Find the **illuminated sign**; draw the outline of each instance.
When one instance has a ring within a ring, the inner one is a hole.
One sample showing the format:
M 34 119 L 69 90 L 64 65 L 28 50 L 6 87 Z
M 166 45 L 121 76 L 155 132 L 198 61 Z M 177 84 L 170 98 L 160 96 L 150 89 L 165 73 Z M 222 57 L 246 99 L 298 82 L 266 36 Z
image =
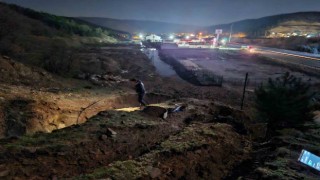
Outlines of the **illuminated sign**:
M 302 151 L 298 160 L 298 161 L 315 169 L 319 171 L 320 171 L 320 157 L 313 154 L 305 150 L 302 150 Z
M 222 34 L 223 30 L 221 29 L 216 29 L 215 33 L 218 34 Z

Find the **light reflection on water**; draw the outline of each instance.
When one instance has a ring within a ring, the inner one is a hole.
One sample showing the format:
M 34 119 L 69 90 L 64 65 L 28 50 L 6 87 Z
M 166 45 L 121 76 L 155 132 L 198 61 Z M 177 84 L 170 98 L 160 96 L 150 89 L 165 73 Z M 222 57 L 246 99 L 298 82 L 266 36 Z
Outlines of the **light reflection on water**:
M 155 67 L 156 67 L 156 72 L 157 70 L 158 74 L 164 77 L 168 77 L 171 76 L 176 75 L 176 73 L 172 68 L 171 66 L 160 60 L 162 59 L 159 58 L 158 51 L 156 49 L 152 48 L 147 48 L 149 49 L 141 49 L 148 57 L 152 62 Z

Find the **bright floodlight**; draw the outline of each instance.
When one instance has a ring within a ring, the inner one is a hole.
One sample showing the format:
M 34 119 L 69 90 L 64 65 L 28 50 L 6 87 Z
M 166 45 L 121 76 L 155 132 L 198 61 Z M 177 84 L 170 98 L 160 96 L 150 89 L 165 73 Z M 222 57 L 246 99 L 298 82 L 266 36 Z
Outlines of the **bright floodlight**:
M 142 39 L 143 38 L 143 34 L 139 34 L 139 38 Z
M 171 34 L 169 38 L 172 39 L 175 37 L 172 35 Z
M 186 39 L 189 39 L 191 37 L 187 36 L 186 35 Z
M 254 48 L 250 48 L 252 49 L 249 49 L 250 54 L 251 53 L 255 53 L 255 49 Z

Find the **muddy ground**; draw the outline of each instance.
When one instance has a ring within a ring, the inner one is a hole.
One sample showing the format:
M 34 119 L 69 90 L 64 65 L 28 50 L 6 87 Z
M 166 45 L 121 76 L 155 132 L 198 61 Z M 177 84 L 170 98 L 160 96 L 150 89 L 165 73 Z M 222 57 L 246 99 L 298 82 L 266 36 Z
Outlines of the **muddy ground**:
M 177 179 L 181 178 L 192 179 L 199 177 L 210 179 L 212 176 L 219 179 L 226 176 L 231 170 L 243 160 L 248 158 L 251 147 L 251 143 L 246 135 L 237 133 L 232 125 L 220 123 L 214 117 L 222 113 L 220 106 L 216 106 L 209 101 L 205 102 L 191 99 L 185 99 L 178 102 L 168 102 L 158 106 L 169 106 L 176 103 L 185 103 L 189 104 L 186 111 L 170 115 L 166 120 L 157 117 L 151 116 L 144 112 L 121 112 L 109 111 L 101 112 L 82 125 L 73 126 L 48 134 L 37 134 L 33 136 L 24 136 L 18 139 L 1 140 L 1 170 L 3 177 L 10 179 L 14 177 L 24 179 L 70 178 L 78 176 L 78 179 L 93 179 L 110 177 L 114 179 L 122 179 L 127 178 L 132 179 L 141 178 L 145 179 L 154 178 L 164 178 Z M 234 118 L 238 118 L 235 114 Z
M 34 68 L 17 62 L 9 57 L 1 57 L 2 68 L 1 73 L 3 78 L 0 86 L 1 106 L 1 143 L 0 178 L 5 179 L 26 179 L 85 178 L 95 176 L 96 171 L 107 167 L 113 163 L 118 164 L 129 162 L 145 163 L 145 157 L 149 157 L 148 161 L 154 161 L 136 175 L 125 175 L 129 178 L 136 177 L 146 178 L 159 177 L 167 178 L 190 177 L 208 177 L 214 172 L 217 177 L 223 177 L 247 156 L 250 150 L 250 142 L 245 135 L 239 134 L 228 124 L 217 125 L 213 117 L 214 111 L 213 102 L 215 96 L 221 98 L 231 95 L 236 99 L 238 94 L 232 91 L 220 91 L 220 89 L 198 88 L 176 77 L 163 78 L 158 77 L 152 64 L 140 50 L 134 47 L 118 48 L 91 48 L 76 55 L 79 63 L 75 68 L 79 73 L 78 80 L 60 77 L 38 68 Z M 112 110 L 123 108 L 139 106 L 130 78 L 138 78 L 144 81 L 148 91 L 146 99 L 149 103 L 168 102 L 160 106 L 173 107 L 177 104 L 190 104 L 188 111 L 170 115 L 166 120 L 151 116 L 154 112 L 149 113 L 137 112 L 120 112 Z M 217 163 L 208 167 L 207 156 L 215 151 L 223 152 L 225 144 L 220 144 L 227 132 L 235 139 L 226 138 L 228 147 L 236 146 L 238 148 L 230 148 L 231 154 L 238 154 L 237 157 L 230 156 L 225 166 L 221 160 L 221 156 L 212 156 L 211 162 Z M 180 100 L 186 98 L 208 99 L 213 101 L 204 102 L 197 100 Z M 106 173 L 103 177 L 113 177 L 120 179 L 119 175 Z M 108 128 L 116 132 L 116 137 L 110 136 Z M 192 164 L 177 163 L 181 160 L 187 162 L 192 159 Z M 196 124 L 192 123 L 193 119 L 198 119 Z M 184 153 L 190 154 L 184 159 Z M 194 168 L 192 172 L 184 171 Z M 167 100 L 177 99 L 173 102 Z M 247 155 L 240 158 L 243 153 Z
M 286 72 L 289 72 L 293 75 L 300 78 L 305 81 L 309 81 L 313 84 L 320 84 L 320 80 L 318 77 L 312 76 L 306 74 L 285 66 L 268 61 L 267 59 L 256 54 L 243 50 L 228 50 L 206 49 L 165 49 L 160 52 L 164 55 L 162 56 L 167 56 L 179 61 L 188 61 L 193 63 L 203 69 L 211 71 L 215 75 L 223 77 L 223 84 L 227 86 L 228 85 L 239 86 L 243 85 L 246 73 L 250 74 L 249 75 L 249 85 L 256 87 L 262 83 L 266 83 L 268 80 L 268 78 L 275 78 L 280 76 Z
M 1 80 L 0 89 L 0 135 L 0 179 L 102 179 L 106 178 L 117 179 L 236 179 L 240 177 L 274 179 L 285 177 L 285 173 L 288 169 L 282 169 L 283 161 L 291 162 L 300 148 L 312 144 L 310 135 L 298 131 L 299 137 L 305 137 L 304 145 L 292 146 L 292 142 L 282 141 L 280 146 L 296 153 L 289 156 L 283 155 L 280 163 L 273 158 L 273 151 L 267 150 L 261 152 L 266 156 L 261 157 L 254 154 L 264 148 L 259 141 L 264 136 L 265 124 L 258 123 L 252 114 L 253 92 L 248 92 L 245 103 L 245 111 L 240 111 L 241 90 L 232 86 L 214 87 L 203 87 L 195 86 L 177 77 L 159 77 L 151 63 L 138 48 L 129 46 L 119 47 L 89 48 L 77 55 L 79 64 L 76 68 L 79 72 L 78 79 L 63 78 L 16 62 L 8 57 L 0 58 L 2 64 L 0 74 L 9 78 Z M 139 110 L 131 78 L 138 78 L 144 81 L 148 93 L 145 99 L 156 106 L 143 112 Z M 170 114 L 164 120 L 162 112 L 164 108 L 173 108 L 178 105 L 186 105 L 185 111 Z M 303 168 L 294 177 L 302 177 L 315 178 L 314 172 L 306 175 L 307 169 Z M 278 141 L 272 141 L 267 147 L 272 149 Z M 300 164 L 296 164 L 287 172 L 293 172 Z M 242 169 L 243 166 L 255 169 L 249 172 Z M 277 165 L 271 166 L 263 163 L 267 161 Z M 280 170 L 273 174 L 275 166 Z
M 156 75 L 155 69 L 149 60 L 139 50 L 133 47 L 122 49 L 118 48 L 114 50 L 112 47 L 106 49 L 92 48 L 79 54 L 79 65 L 75 69 L 83 69 L 79 73 L 81 80 L 58 77 L 40 69 L 21 64 L 8 57 L 0 57 L 0 62 L 3 64 L 1 72 L 3 79 L 0 85 L 1 109 L 3 116 L 1 124 L 3 124 L 0 130 L 0 137 L 30 134 L 37 132 L 48 132 L 75 124 L 84 122 L 88 119 L 101 111 L 106 110 L 135 106 L 139 105 L 133 88 L 134 83 L 130 82 L 130 78 L 138 78 L 143 80 L 147 88 L 148 93 L 145 99 L 150 103 L 156 102 L 169 98 L 183 98 L 183 97 L 203 99 L 220 100 L 229 104 L 238 104 L 240 93 L 231 90 L 212 87 L 200 87 L 194 86 L 176 77 L 162 78 Z M 102 74 L 103 78 L 95 78 L 94 67 L 100 70 L 105 70 Z M 118 68 L 114 68 L 114 63 L 118 63 Z M 110 63 L 110 55 L 113 63 Z M 116 70 L 110 73 L 110 69 Z M 108 65 L 110 67 L 102 68 Z M 81 68 L 83 65 L 86 69 Z

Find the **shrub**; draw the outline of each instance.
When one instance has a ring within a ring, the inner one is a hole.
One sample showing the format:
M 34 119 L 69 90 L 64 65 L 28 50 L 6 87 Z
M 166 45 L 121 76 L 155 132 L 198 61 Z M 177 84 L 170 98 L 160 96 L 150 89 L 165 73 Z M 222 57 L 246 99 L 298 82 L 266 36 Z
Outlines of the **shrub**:
M 312 95 L 309 90 L 310 88 L 309 84 L 302 82 L 300 78 L 296 78 L 288 73 L 286 73 L 281 77 L 274 79 L 269 79 L 267 86 L 261 86 L 255 91 L 256 97 L 256 107 L 258 111 L 258 116 L 268 123 L 267 136 L 273 135 L 277 130 L 284 128 L 296 128 L 300 127 L 307 121 L 312 119 L 312 116 L 310 112 L 310 102 Z
M 66 75 L 71 69 L 72 60 L 71 59 L 71 54 L 68 50 L 66 43 L 62 40 L 56 40 L 52 41 L 49 49 L 47 52 L 43 53 L 44 60 L 43 61 L 43 68 L 50 72 L 61 75 Z

